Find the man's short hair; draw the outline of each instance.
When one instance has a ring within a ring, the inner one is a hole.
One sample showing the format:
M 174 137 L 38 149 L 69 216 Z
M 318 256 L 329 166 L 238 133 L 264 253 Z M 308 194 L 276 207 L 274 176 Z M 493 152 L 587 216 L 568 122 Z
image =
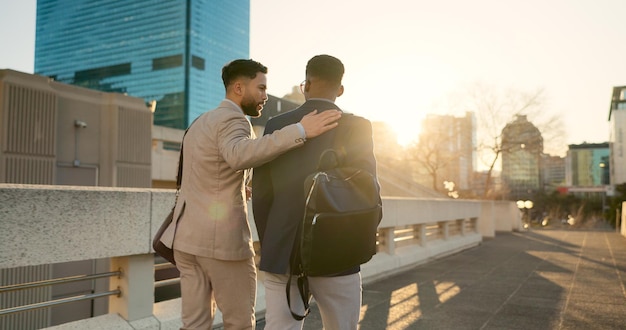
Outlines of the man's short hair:
M 222 80 L 226 89 L 235 79 L 242 77 L 246 77 L 252 79 L 256 77 L 259 72 L 267 74 L 268 70 L 267 67 L 258 62 L 251 59 L 238 59 L 230 62 L 225 65 L 222 69 Z
M 313 77 L 320 78 L 326 81 L 334 83 L 340 85 L 344 72 L 344 66 L 340 60 L 332 56 L 328 55 L 317 55 L 310 59 L 307 64 L 306 68 L 306 72 L 307 77 Z

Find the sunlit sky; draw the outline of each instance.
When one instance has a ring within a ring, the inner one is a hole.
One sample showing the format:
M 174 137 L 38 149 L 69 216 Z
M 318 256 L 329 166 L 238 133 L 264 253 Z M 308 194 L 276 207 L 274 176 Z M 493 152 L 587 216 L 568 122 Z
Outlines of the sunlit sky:
M 466 109 L 449 107 L 449 97 L 475 83 L 480 83 L 526 91 L 543 88 L 547 96 L 546 111 L 561 115 L 565 126 L 567 144 L 604 142 L 608 140 L 608 113 L 612 87 L 626 85 L 626 26 L 624 22 L 626 0 L 437 0 L 342 1 L 334 0 L 300 1 L 296 0 L 251 0 L 251 33 L 250 56 L 268 66 L 269 94 L 281 97 L 304 79 L 304 68 L 309 58 L 318 54 L 330 54 L 342 59 L 346 68 L 344 80 L 345 94 L 336 101 L 343 109 L 371 119 L 389 121 L 404 141 L 415 135 L 425 114 L 430 113 L 463 115 Z M 36 0 L 0 0 L 0 67 L 33 73 Z

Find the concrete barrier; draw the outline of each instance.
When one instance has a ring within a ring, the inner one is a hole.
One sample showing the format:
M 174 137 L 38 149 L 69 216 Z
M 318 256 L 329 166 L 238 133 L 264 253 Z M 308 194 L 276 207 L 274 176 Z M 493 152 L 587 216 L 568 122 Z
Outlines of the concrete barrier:
M 154 278 L 154 265 L 151 242 L 153 236 L 174 203 L 174 190 L 0 184 L 0 269 L 111 257 L 111 270 L 122 270 L 121 278 L 111 278 L 111 288 L 120 288 L 122 295 L 109 297 L 109 314 L 56 326 L 49 329 L 176 329 L 180 327 L 180 298 L 154 304 L 154 283 L 145 279 Z M 484 237 L 492 237 L 497 230 L 512 230 L 518 228 L 519 214 L 513 202 L 485 202 L 468 200 L 401 198 L 383 198 L 383 219 L 379 227 L 379 252 L 362 267 L 363 282 L 367 283 L 402 271 L 410 267 L 478 245 Z M 257 310 L 260 316 L 265 309 L 264 289 L 259 278 Z M 252 219 L 253 238 L 258 239 Z M 221 316 L 217 315 L 215 324 L 221 323 Z

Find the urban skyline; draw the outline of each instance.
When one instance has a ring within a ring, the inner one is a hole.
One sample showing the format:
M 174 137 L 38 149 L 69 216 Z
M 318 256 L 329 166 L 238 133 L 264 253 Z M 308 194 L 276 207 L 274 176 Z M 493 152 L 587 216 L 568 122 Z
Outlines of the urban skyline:
M 626 44 L 617 42 L 626 32 L 626 26 L 621 24 L 620 13 L 626 12 L 626 3 L 616 0 L 600 1 L 580 0 L 564 3 L 533 1 L 518 3 L 484 0 L 468 3 L 461 1 L 445 1 L 441 3 L 422 1 L 405 1 L 356 7 L 324 0 L 306 8 L 306 16 L 327 16 L 324 24 L 302 24 L 303 11 L 299 4 L 281 0 L 255 1 L 251 2 L 250 55 L 270 67 L 268 93 L 281 97 L 303 78 L 306 60 L 317 53 L 330 53 L 342 59 L 346 65 L 346 92 L 337 103 L 349 111 L 377 120 L 389 121 L 404 139 L 418 134 L 419 125 L 413 125 L 430 113 L 445 114 L 453 110 L 450 96 L 477 81 L 504 88 L 513 87 L 522 90 L 545 88 L 548 98 L 546 109 L 562 116 L 567 135 L 560 156 L 564 155 L 567 144 L 604 142 L 608 140 L 608 113 L 611 88 L 626 84 L 626 66 L 622 65 L 621 55 L 626 51 Z M 0 40 L 3 45 L 11 45 L 15 51 L 0 53 L 0 67 L 32 73 L 34 40 L 35 0 L 8 4 L 8 0 L 0 0 L 4 8 L 12 8 L 2 13 Z

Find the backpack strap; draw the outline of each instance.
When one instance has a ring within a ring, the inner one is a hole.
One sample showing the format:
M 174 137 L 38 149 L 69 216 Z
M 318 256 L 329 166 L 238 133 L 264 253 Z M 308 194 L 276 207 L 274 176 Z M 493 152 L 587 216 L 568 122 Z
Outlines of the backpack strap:
M 310 312 L 310 305 L 309 303 L 311 295 L 309 290 L 308 277 L 303 274 L 298 274 L 297 285 L 300 296 L 305 309 L 303 315 L 300 315 L 294 312 L 291 307 L 290 291 L 293 274 L 289 274 L 288 280 L 286 286 L 286 295 L 289 309 L 292 316 L 295 320 L 302 321 Z
M 303 270 L 299 257 L 300 251 L 300 247 L 294 244 L 290 265 L 289 277 L 286 286 L 286 296 L 290 313 L 295 320 L 302 321 L 310 312 L 310 305 L 309 303 L 312 296 L 309 289 L 308 277 Z M 291 283 L 294 275 L 292 270 L 298 270 L 297 279 L 297 288 L 304 307 L 304 313 L 301 315 L 294 313 L 291 307 Z M 317 180 L 313 180 L 311 187 L 308 191 L 306 198 L 305 210 L 302 218 L 306 218 L 310 198 L 315 190 Z M 301 233 L 302 228 L 302 224 L 301 222 L 298 232 Z

